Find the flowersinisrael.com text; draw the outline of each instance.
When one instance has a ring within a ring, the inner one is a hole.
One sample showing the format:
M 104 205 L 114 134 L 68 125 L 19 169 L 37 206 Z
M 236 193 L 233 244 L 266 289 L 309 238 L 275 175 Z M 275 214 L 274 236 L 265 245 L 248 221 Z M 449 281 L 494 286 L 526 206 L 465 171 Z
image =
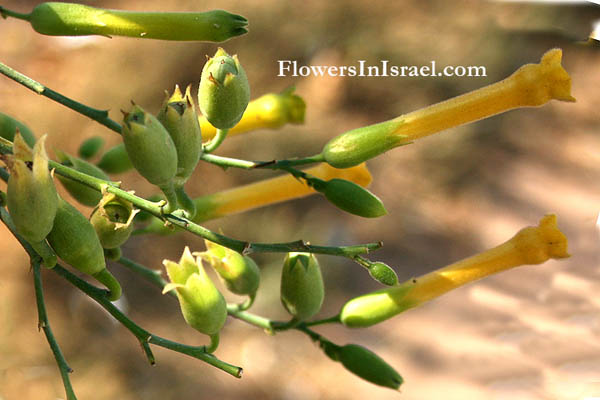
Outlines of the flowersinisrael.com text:
M 278 60 L 278 77 L 285 77 L 287 76 L 296 77 L 300 76 L 305 77 L 310 75 L 314 76 L 349 77 L 451 77 L 484 77 L 488 75 L 484 66 L 450 66 L 438 67 L 435 61 L 431 61 L 429 65 L 413 66 L 404 65 L 400 66 L 391 64 L 388 60 L 382 60 L 376 65 L 367 65 L 366 60 L 360 60 L 354 65 L 331 66 L 329 65 L 299 65 L 297 61 L 287 60 Z

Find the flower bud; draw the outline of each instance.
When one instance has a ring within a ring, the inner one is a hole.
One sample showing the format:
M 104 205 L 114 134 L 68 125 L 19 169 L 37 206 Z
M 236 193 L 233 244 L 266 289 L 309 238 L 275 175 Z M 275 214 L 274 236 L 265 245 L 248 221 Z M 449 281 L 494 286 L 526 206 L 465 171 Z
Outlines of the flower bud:
M 199 160 L 202 150 L 202 138 L 197 114 L 190 93 L 190 85 L 186 89 L 185 96 L 182 96 L 180 89 L 176 86 L 172 96 L 167 96 L 159 113 L 157 118 L 169 133 L 174 143 L 177 153 L 178 164 L 175 179 L 176 186 L 180 186 L 184 184 L 193 172 Z
M 218 129 L 229 129 L 236 125 L 241 119 L 250 99 L 250 89 L 246 74 L 236 55 L 231 57 L 220 47 L 213 57 L 208 60 L 204 66 L 202 72 L 198 96 L 200 110 L 209 122 Z
M 113 249 L 118 247 L 127 241 L 133 230 L 133 223 L 134 217 L 138 210 L 134 210 L 131 203 L 120 198 L 111 193 L 106 193 L 91 214 L 90 220 L 100 240 L 101 244 L 104 249 Z
M 195 260 L 187 246 L 178 263 L 167 260 L 162 261 L 165 267 L 171 283 L 165 286 L 163 293 L 175 290 L 180 303 L 181 310 L 185 320 L 192 327 L 202 333 L 212 336 L 218 334 L 224 325 L 227 315 L 227 306 L 224 298 L 207 275 L 200 260 Z
M 80 203 L 87 206 L 96 206 L 102 197 L 102 194 L 97 190 L 89 187 L 81 183 L 58 174 L 58 178 L 70 195 Z M 100 168 L 88 162 L 76 157 L 71 156 L 61 151 L 56 151 L 57 157 L 61 164 L 67 166 L 85 174 L 101 179 L 109 181 L 111 179 Z
M 382 262 L 374 262 L 368 267 L 369 273 L 375 280 L 385 285 L 390 286 L 395 286 L 398 282 L 398 278 L 394 270 L 392 269 L 386 264 Z
M 144 178 L 154 185 L 160 186 L 169 184 L 177 172 L 177 154 L 175 146 L 169 134 L 159 121 L 152 115 L 148 113 L 135 104 L 131 112 L 125 114 L 122 130 L 123 139 L 127 153 L 133 165 Z
M 82 159 L 86 160 L 90 159 L 96 155 L 100 151 L 104 144 L 104 139 L 98 136 L 94 136 L 84 141 L 79 147 L 78 154 Z
M 293 124 L 304 124 L 306 105 L 304 101 L 300 96 L 293 93 L 295 89 L 291 87 L 280 93 L 269 93 L 250 101 L 240 121 L 232 128 L 228 131 L 228 137 L 250 131 L 264 128 L 271 129 L 278 129 L 288 123 Z M 204 140 L 210 139 L 216 135 L 216 128 L 208 122 L 204 116 L 200 116 L 199 119 Z
M 107 173 L 110 174 L 117 174 L 125 172 L 133 168 L 131 161 L 127 153 L 124 143 L 120 143 L 110 149 L 104 153 L 99 161 L 98 160 L 97 166 Z
M 13 141 L 18 128 L 23 140 L 31 147 L 34 146 L 36 141 L 35 136 L 31 130 L 24 124 L 5 114 L 0 113 L 0 136 L 8 140 Z
M 13 149 L 14 155 L 7 164 L 11 173 L 7 186 L 7 206 L 18 233 L 29 242 L 36 243 L 43 241 L 52 229 L 57 211 L 57 193 L 51 176 L 48 169 L 48 158 L 44 147 L 46 139 L 45 135 L 34 145 L 33 155 L 21 135 L 18 132 L 15 136 Z
M 193 253 L 208 262 L 216 271 L 228 289 L 235 294 L 254 296 L 259 286 L 260 280 L 260 271 L 254 260 L 235 251 L 210 241 L 204 240 L 208 251 L 200 253 Z
M 59 257 L 76 269 L 86 274 L 91 275 L 109 288 L 110 292 L 109 298 L 113 301 L 121 297 L 121 288 L 119 284 L 106 268 L 104 252 L 99 239 L 93 227 L 86 217 L 71 205 L 59 197 L 57 210 L 53 228 L 47 238 L 48 242 Z
M 379 217 L 387 214 L 385 207 L 379 198 L 366 189 L 355 183 L 344 179 L 335 178 L 328 181 L 315 180 L 314 185 L 314 189 L 324 194 L 327 199 L 336 206 L 341 209 L 352 214 L 364 217 L 371 218 Z
M 403 382 L 403 379 L 397 371 L 376 354 L 362 346 L 354 344 L 348 344 L 338 348 L 337 355 L 339 360 L 347 370 L 361 378 L 376 385 L 387 387 L 397 390 Z
M 293 315 L 295 319 L 302 321 L 307 319 L 318 313 L 322 305 L 324 297 L 324 286 L 320 268 L 316 258 L 313 254 L 292 252 L 287 254 L 284 262 L 281 279 L 281 301 L 288 312 Z
M 349 327 L 367 327 L 388 319 L 406 310 L 419 305 L 461 286 L 489 275 L 522 265 L 539 264 L 551 258 L 558 259 L 568 257 L 566 236 L 557 228 L 556 215 L 547 215 L 540 220 L 538 227 L 525 227 L 508 241 L 496 247 L 432 272 L 410 280 L 396 286 L 357 297 L 347 302 L 341 310 L 340 319 L 343 324 Z
M 207 12 L 137 12 L 96 8 L 81 4 L 57 2 L 46 2 L 36 6 L 26 18 L 31 24 L 34 30 L 42 34 L 56 36 L 81 36 L 85 35 L 120 36 L 166 40 L 189 41 L 210 41 L 219 42 L 246 33 L 247 21 L 244 17 L 221 10 L 215 10 Z

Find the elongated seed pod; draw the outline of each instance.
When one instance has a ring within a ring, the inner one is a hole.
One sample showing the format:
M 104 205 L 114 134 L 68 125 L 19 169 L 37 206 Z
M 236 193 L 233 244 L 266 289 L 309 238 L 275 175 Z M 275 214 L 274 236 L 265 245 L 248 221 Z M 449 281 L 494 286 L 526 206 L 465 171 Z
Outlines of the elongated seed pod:
M 122 132 L 125 147 L 130 160 L 139 173 L 151 183 L 159 186 L 168 184 L 174 177 L 177 171 L 177 154 L 175 146 L 169 134 L 160 122 L 155 117 L 135 104 L 133 109 L 125 115 Z
M 247 21 L 244 17 L 221 10 L 215 10 L 207 12 L 137 12 L 101 9 L 79 4 L 56 2 L 48 2 L 37 5 L 27 17 L 35 31 L 42 34 L 56 36 L 82 36 L 87 35 L 120 36 L 181 41 L 205 41 L 220 42 L 247 32 Z
M 110 300 L 117 300 L 121 294 L 121 289 L 118 283 L 106 268 L 104 252 L 99 239 L 92 225 L 85 216 L 63 199 L 59 197 L 57 210 L 53 228 L 47 237 L 48 242 L 59 257 L 79 271 L 93 276 L 108 287 L 110 291 Z
M 157 118 L 167 130 L 173 140 L 177 153 L 178 164 L 175 179 L 175 185 L 180 186 L 184 184 L 194 171 L 199 160 L 202 150 L 202 137 L 198 118 L 190 92 L 190 85 L 186 89 L 185 95 L 182 94 L 178 86 L 176 86 L 172 96 L 167 96 L 159 113 Z
M 34 147 L 33 155 L 21 135 L 16 134 L 14 144 L 15 157 L 9 165 L 11 174 L 7 186 L 7 206 L 18 233 L 30 242 L 35 243 L 42 242 L 52 229 L 57 209 L 57 193 L 51 176 L 48 169 L 48 160 L 44 146 L 46 136 L 42 137 Z M 33 159 L 30 169 L 27 163 Z

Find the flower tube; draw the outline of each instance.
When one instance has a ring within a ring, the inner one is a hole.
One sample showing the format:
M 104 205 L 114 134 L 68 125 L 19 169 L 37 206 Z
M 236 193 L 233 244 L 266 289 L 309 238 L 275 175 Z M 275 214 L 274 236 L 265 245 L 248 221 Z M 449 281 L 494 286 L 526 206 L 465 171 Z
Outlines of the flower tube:
M 533 107 L 540 106 L 553 99 L 570 102 L 576 101 L 571 95 L 571 78 L 561 65 L 562 50 L 553 48 L 544 54 L 539 64 L 526 64 L 504 80 L 476 90 L 378 124 L 351 130 L 334 138 L 326 144 L 321 153 L 325 161 L 336 168 L 346 168 L 363 162 L 396 147 L 449 128 L 472 122 L 519 107 Z
M 569 257 L 567 250 L 568 241 L 564 234 L 558 229 L 555 215 L 546 215 L 540 221 L 538 227 L 527 227 L 521 230 L 508 241 L 496 247 L 421 276 L 407 281 L 395 287 L 374 292 L 351 299 L 344 305 L 340 314 L 341 323 L 349 327 L 367 327 L 388 319 L 408 309 L 418 306 L 451 290 L 493 274 L 522 265 L 540 264 L 551 258 L 556 259 Z

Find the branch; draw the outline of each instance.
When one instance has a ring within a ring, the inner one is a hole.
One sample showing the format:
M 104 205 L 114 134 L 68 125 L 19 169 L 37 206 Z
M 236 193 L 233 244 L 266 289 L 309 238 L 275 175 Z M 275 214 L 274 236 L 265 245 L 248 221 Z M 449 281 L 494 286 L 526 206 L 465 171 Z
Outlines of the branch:
M 49 167 L 54 169 L 59 174 L 102 192 L 112 193 L 121 198 L 132 203 L 136 207 L 145 211 L 156 217 L 208 240 L 229 248 L 243 254 L 270 252 L 280 253 L 297 252 L 306 252 L 346 257 L 355 260 L 356 256 L 369 253 L 382 247 L 382 242 L 348 246 L 326 246 L 312 245 L 302 240 L 282 243 L 252 243 L 232 238 L 219 234 L 193 222 L 189 219 L 171 214 L 164 214 L 161 202 L 155 203 L 139 197 L 118 187 L 118 183 L 99 179 L 80 172 L 56 162 L 49 160 Z M 12 151 L 12 143 L 6 139 L 0 138 L 0 153 L 7 153 Z
M 51 89 L 0 62 L 0 73 L 17 82 L 40 95 L 44 96 L 96 121 L 114 131 L 121 134 L 121 125 L 108 117 L 108 111 L 96 109 L 85 105 L 67 97 Z
M 129 330 L 140 342 L 151 364 L 154 364 L 154 358 L 150 349 L 149 344 L 154 344 L 196 358 L 224 371 L 235 377 L 240 378 L 242 374 L 242 368 L 225 362 L 208 353 L 205 352 L 205 346 L 191 346 L 175 342 L 152 334 L 135 323 L 124 314 L 111 302 L 107 296 L 107 291 L 98 288 L 88 283 L 57 264 L 52 270 L 78 288 L 93 299 Z M 19 237 L 7 211 L 0 207 L 0 218 L 13 234 L 21 243 L 30 256 L 38 258 L 26 241 Z
M 59 368 L 63 383 L 68 400 L 77 400 L 70 381 L 69 374 L 74 371 L 69 366 L 55 338 L 48 319 L 45 306 L 40 269 L 40 264 L 39 257 L 34 254 L 32 255 L 33 250 L 27 250 L 30 254 L 33 273 L 35 291 L 38 313 L 38 329 L 41 328 L 43 330 L 47 340 L 54 355 L 57 364 Z

